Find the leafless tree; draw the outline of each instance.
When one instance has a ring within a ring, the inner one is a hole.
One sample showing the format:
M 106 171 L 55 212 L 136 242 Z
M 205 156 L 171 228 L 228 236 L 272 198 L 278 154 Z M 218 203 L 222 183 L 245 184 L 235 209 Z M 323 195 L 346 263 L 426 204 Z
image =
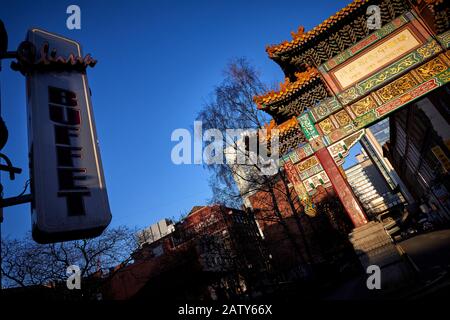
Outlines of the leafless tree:
M 260 128 L 269 119 L 264 113 L 257 110 L 253 102 L 253 97 L 265 91 L 266 87 L 259 78 L 259 76 L 255 69 L 243 58 L 232 60 L 224 71 L 224 79 L 222 83 L 215 88 L 211 98 L 203 107 L 198 115 L 198 119 L 202 121 L 203 129 L 217 129 L 224 133 L 229 129 L 245 129 Z M 233 175 L 232 168 L 224 164 L 211 164 L 206 167 L 213 173 L 210 180 L 210 184 L 213 192 L 213 202 L 218 203 L 222 203 L 232 207 L 239 207 L 241 204 L 241 195 L 237 189 Z M 227 142 L 224 136 L 224 143 L 228 143 Z
M 131 259 L 131 254 L 137 247 L 135 232 L 127 227 L 122 226 L 106 230 L 101 236 L 95 238 L 41 245 L 34 242 L 29 236 L 22 239 L 3 239 L 2 244 L 3 257 L 1 269 L 4 287 L 24 287 L 34 285 L 51 285 L 57 283 L 65 283 L 68 277 L 67 267 L 74 265 L 79 266 L 82 280 L 94 276 L 109 273 L 109 269 L 121 264 L 127 264 Z
M 296 196 L 291 188 L 283 170 L 279 167 L 277 175 L 271 176 L 261 174 L 262 168 L 260 163 L 250 162 L 246 164 L 230 165 L 226 163 L 206 165 L 207 169 L 211 170 L 210 184 L 213 194 L 211 202 L 224 204 L 231 207 L 241 207 L 242 199 L 254 193 L 266 194 L 271 212 L 258 218 L 280 223 L 299 257 L 311 261 L 311 255 L 308 249 L 307 239 L 305 237 L 300 213 L 303 208 L 294 202 Z M 268 90 L 268 86 L 261 81 L 258 73 L 245 58 L 239 58 L 231 61 L 224 72 L 224 81 L 216 87 L 209 102 L 205 103 L 198 115 L 198 119 L 201 120 L 204 129 L 217 129 L 224 133 L 229 129 L 256 129 L 263 128 L 265 123 L 269 122 L 269 117 L 263 112 L 257 109 L 253 99 L 254 96 L 260 95 Z M 291 214 L 296 220 L 304 245 L 305 250 L 303 250 L 288 227 L 284 218 L 289 215 L 280 208 L 280 200 L 288 202 Z M 224 153 L 231 148 L 235 149 L 237 153 L 244 152 L 236 142 L 224 137 Z M 236 178 L 247 185 L 246 190 L 237 188 Z M 280 178 L 282 183 L 278 183 Z

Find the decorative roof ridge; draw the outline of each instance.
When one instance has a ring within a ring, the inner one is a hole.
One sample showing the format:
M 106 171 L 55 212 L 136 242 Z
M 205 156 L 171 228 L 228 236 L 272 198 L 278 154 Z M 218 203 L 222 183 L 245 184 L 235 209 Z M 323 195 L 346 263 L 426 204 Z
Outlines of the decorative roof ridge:
M 296 32 L 291 32 L 292 37 L 291 41 L 286 40 L 279 44 L 271 45 L 266 46 L 266 51 L 271 59 L 278 53 L 286 52 L 312 39 L 316 36 L 327 30 L 336 23 L 349 14 L 359 8 L 371 0 L 355 0 L 349 4 L 345 7 L 312 29 L 305 33 L 304 31 L 304 27 L 300 26 Z M 434 0 L 427 0 L 432 1 Z
M 290 81 L 289 78 L 285 78 L 284 82 L 280 83 L 280 90 L 278 91 L 272 90 L 262 95 L 252 97 L 254 101 L 257 105 L 258 109 L 265 109 L 266 105 L 271 104 L 289 96 L 293 94 L 299 90 L 311 81 L 318 77 L 319 73 L 317 69 L 312 67 L 308 67 L 306 71 L 302 72 L 296 72 L 295 75 L 297 80 L 293 82 Z
M 286 120 L 280 124 L 278 124 L 272 119 L 269 123 L 265 123 L 262 129 L 266 129 L 266 139 L 268 140 L 270 139 L 272 134 L 272 130 L 278 130 L 278 133 L 280 136 L 291 129 L 291 128 L 296 127 L 296 126 L 300 128 L 297 118 L 294 116 Z
M 293 127 L 299 127 L 299 124 L 297 118 L 294 116 L 289 119 L 283 122 L 276 127 L 280 132 L 280 134 L 282 134 L 287 131 L 291 129 Z

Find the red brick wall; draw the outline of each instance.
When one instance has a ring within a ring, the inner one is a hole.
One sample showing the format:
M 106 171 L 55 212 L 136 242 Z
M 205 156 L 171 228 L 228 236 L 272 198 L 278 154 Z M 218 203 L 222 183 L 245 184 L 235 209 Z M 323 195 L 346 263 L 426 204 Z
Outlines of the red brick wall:
M 253 208 L 260 227 L 264 235 L 267 248 L 273 258 L 272 263 L 277 270 L 289 278 L 295 273 L 299 265 L 305 265 L 305 261 L 308 257 L 306 251 L 306 246 L 308 247 L 312 263 L 321 263 L 326 259 L 325 254 L 324 245 L 320 243 L 322 236 L 326 236 L 323 232 L 329 228 L 327 218 L 324 214 L 316 218 L 310 218 L 305 215 L 297 195 L 293 189 L 290 190 L 294 205 L 300 216 L 300 221 L 303 231 L 303 238 L 299 226 L 299 219 L 295 219 L 287 198 L 283 182 L 280 180 L 275 186 L 274 191 L 277 199 L 277 203 L 282 215 L 284 223 L 286 224 L 290 234 L 294 237 L 297 247 L 301 247 L 302 255 L 298 254 L 291 239 L 289 239 L 285 228 L 280 223 L 274 212 L 274 207 L 269 193 L 261 191 L 249 197 L 250 202 Z M 319 187 L 317 191 L 312 198 L 313 203 L 318 204 L 328 199 L 336 197 L 335 192 L 331 186 L 327 188 Z

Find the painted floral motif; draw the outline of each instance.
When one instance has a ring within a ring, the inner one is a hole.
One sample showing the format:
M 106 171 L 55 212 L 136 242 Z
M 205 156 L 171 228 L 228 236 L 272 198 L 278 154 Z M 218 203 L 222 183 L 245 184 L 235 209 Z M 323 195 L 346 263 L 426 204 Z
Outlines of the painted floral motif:
M 426 80 L 446 70 L 447 68 L 443 61 L 442 61 L 438 58 L 436 58 L 416 69 L 417 72 L 423 80 Z
M 351 106 L 351 109 L 355 115 L 357 117 L 362 115 L 375 108 L 377 105 L 375 101 L 372 96 L 368 96 L 358 101 Z
M 328 134 L 334 130 L 335 128 L 330 118 L 328 118 L 319 123 L 320 128 L 324 134 Z
M 360 96 L 361 94 L 358 92 L 356 87 L 352 87 L 350 88 L 339 94 L 338 93 L 338 97 L 343 105 L 351 102 Z
M 446 70 L 446 71 L 438 75 L 437 77 L 441 82 L 442 83 L 444 84 L 450 82 L 450 70 Z
M 339 102 L 335 97 L 331 97 L 321 100 L 320 103 L 316 106 L 311 108 L 311 113 L 314 119 L 317 121 L 324 118 L 333 112 L 342 108 L 342 106 Z
M 377 117 L 380 117 L 398 108 L 430 91 L 438 87 L 439 84 L 434 77 L 426 82 L 417 87 L 410 91 L 398 97 L 394 100 L 388 103 L 381 106 L 376 109 Z
M 315 151 L 319 150 L 325 146 L 324 144 L 324 140 L 323 142 L 322 137 L 316 137 L 310 141 L 310 144 L 314 151 Z
M 412 75 L 409 73 L 405 75 L 382 88 L 376 91 L 377 94 L 383 103 L 387 102 L 413 88 L 417 85 L 417 82 Z
M 345 126 L 351 123 L 352 120 L 351 119 L 348 113 L 344 110 L 342 110 L 335 114 L 335 117 L 340 126 Z
M 362 128 L 376 120 L 377 118 L 374 111 L 372 109 L 371 111 L 355 119 L 355 123 L 356 123 L 358 128 Z
M 290 159 L 294 164 L 298 162 L 299 160 L 300 162 L 300 159 L 298 154 L 295 150 L 294 152 L 290 152 L 289 155 Z
M 377 86 L 394 77 L 403 71 L 404 71 L 418 63 L 423 60 L 414 52 L 403 58 L 389 67 L 360 83 L 361 88 L 363 93 L 370 91 L 373 88 Z
M 297 165 L 297 168 L 300 173 L 307 170 L 315 165 L 316 165 L 319 163 L 317 157 L 313 156 L 301 162 Z
M 446 48 L 450 48 L 450 30 L 449 30 L 437 36 L 438 39 L 441 44 Z
M 434 40 L 430 41 L 430 42 L 418 49 L 417 50 L 418 53 L 425 59 L 437 54 L 442 51 L 442 50 L 439 44 Z

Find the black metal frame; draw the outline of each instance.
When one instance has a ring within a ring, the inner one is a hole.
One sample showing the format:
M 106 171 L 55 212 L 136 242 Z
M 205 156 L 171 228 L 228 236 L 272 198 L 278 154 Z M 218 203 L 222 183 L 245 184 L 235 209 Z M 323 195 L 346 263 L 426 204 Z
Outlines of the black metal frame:
M 11 52 L 7 51 L 8 45 L 8 38 L 6 30 L 2 21 L 0 19 L 0 72 L 1 70 L 1 61 L 4 59 L 14 59 L 18 57 L 17 51 Z M 25 195 L 21 195 L 16 197 L 7 198 L 3 199 L 1 192 L 0 195 L 0 224 L 3 220 L 3 213 L 1 209 L 4 207 L 11 206 L 24 203 L 31 202 L 32 198 L 30 194 Z M 14 167 L 11 160 L 4 154 L 0 152 L 0 159 L 4 160 L 6 164 L 0 164 L 0 171 L 4 171 L 9 173 L 10 180 L 15 180 L 15 175 L 22 173 L 22 168 Z M 0 130 L 0 135 L 1 139 L 0 150 L 4 147 L 8 139 L 8 131 L 5 125 L 0 112 L 0 119 L 1 123 Z M 3 187 L 0 181 L 0 189 L 3 193 Z
M 1 243 L 1 225 L 3 222 L 3 208 L 6 207 L 32 202 L 32 194 L 22 194 L 16 197 L 3 198 L 3 186 L 0 179 L 0 245 Z M 18 57 L 17 51 L 13 52 L 7 52 L 8 44 L 8 36 L 2 20 L 0 20 L 0 73 L 1 71 L 1 63 L 3 59 L 14 59 Z M 10 180 L 15 180 L 15 175 L 21 173 L 23 169 L 13 166 L 11 160 L 4 154 L 0 152 L 0 159 L 4 160 L 6 164 L 0 164 L 0 171 L 8 172 Z M 0 151 L 5 146 L 8 139 L 8 130 L 1 116 L 1 95 L 0 98 Z M 2 275 L 0 271 L 0 290 L 2 290 Z M 0 265 L 2 262 L 2 253 L 0 247 Z

